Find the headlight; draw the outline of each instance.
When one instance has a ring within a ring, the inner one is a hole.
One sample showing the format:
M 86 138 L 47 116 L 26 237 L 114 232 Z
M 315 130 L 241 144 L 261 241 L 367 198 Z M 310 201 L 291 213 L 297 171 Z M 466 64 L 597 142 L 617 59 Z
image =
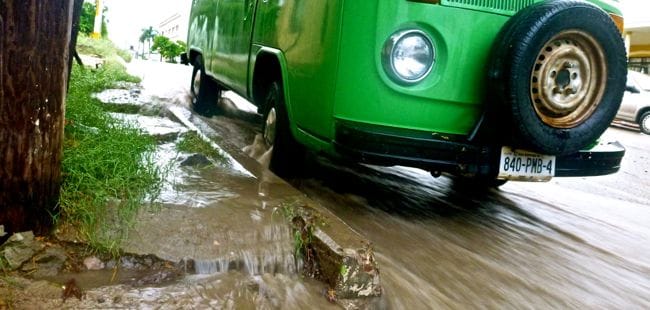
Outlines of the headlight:
M 435 60 L 435 51 L 432 43 L 428 36 L 423 32 L 419 30 L 405 30 L 394 34 L 386 41 L 382 55 L 382 60 L 384 68 L 389 76 L 398 83 L 409 84 L 415 83 L 424 79 L 430 72 Z

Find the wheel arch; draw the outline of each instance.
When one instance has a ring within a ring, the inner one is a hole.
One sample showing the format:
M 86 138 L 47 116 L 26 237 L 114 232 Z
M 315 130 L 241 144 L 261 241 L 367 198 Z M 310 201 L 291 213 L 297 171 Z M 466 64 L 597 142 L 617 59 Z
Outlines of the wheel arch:
M 266 47 L 262 47 L 257 53 L 254 58 L 254 63 L 251 67 L 252 69 L 251 76 L 250 93 L 254 103 L 258 106 L 258 112 L 262 114 L 266 111 L 267 107 L 264 106 L 265 96 L 270 85 L 274 81 L 280 82 L 283 90 L 284 101 L 290 120 L 293 120 L 291 110 L 291 106 L 289 93 L 289 87 L 286 60 L 283 53 L 280 50 Z
M 650 112 L 650 106 L 646 106 L 646 107 L 641 108 L 638 112 L 636 116 L 636 122 L 638 125 L 641 121 L 642 116 L 646 113 Z

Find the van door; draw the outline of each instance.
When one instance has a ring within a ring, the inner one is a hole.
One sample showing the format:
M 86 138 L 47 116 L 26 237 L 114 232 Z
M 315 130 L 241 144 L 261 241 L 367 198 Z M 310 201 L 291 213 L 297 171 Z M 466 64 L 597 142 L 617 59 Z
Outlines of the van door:
M 220 0 L 217 11 L 216 28 L 216 40 L 212 47 L 212 58 L 208 70 L 211 71 L 216 78 L 238 93 L 245 96 L 247 95 L 247 86 L 249 57 L 254 18 L 257 5 L 257 0 Z

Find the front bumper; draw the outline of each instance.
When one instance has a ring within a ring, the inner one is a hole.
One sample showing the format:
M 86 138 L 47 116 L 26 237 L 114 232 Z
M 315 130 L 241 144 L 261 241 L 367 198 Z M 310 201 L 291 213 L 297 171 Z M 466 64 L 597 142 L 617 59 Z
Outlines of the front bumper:
M 336 127 L 336 132 L 334 145 L 337 152 L 358 161 L 378 165 L 400 165 L 420 168 L 434 172 L 445 172 L 472 177 L 495 177 L 498 173 L 500 146 L 478 145 L 469 142 L 464 136 L 444 135 L 412 130 L 396 129 L 387 127 L 368 125 L 344 121 L 338 121 Z M 596 176 L 611 174 L 618 171 L 626 149 L 618 142 L 597 145 L 592 149 L 557 157 L 555 177 L 566 177 Z

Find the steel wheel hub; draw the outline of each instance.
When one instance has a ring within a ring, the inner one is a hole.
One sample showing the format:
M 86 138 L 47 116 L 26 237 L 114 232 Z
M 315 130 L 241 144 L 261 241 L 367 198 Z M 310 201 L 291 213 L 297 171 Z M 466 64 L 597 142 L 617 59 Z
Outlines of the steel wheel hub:
M 644 118 L 643 118 L 641 123 L 641 127 L 646 130 L 650 130 L 650 117 L 646 117 Z
M 263 135 L 265 141 L 268 146 L 273 146 L 275 140 L 276 132 L 276 125 L 277 121 L 276 112 L 275 108 L 271 108 L 267 115 L 265 122 L 264 131 Z
M 196 96 L 198 95 L 200 90 L 201 80 L 202 71 L 199 68 L 196 73 L 194 77 L 193 84 L 193 95 Z
M 536 113 L 545 124 L 558 128 L 571 128 L 579 125 L 589 118 L 596 109 L 601 100 L 604 93 L 606 84 L 607 70 L 603 48 L 590 34 L 575 30 L 568 30 L 560 33 L 547 42 L 539 54 L 531 75 L 530 94 Z

